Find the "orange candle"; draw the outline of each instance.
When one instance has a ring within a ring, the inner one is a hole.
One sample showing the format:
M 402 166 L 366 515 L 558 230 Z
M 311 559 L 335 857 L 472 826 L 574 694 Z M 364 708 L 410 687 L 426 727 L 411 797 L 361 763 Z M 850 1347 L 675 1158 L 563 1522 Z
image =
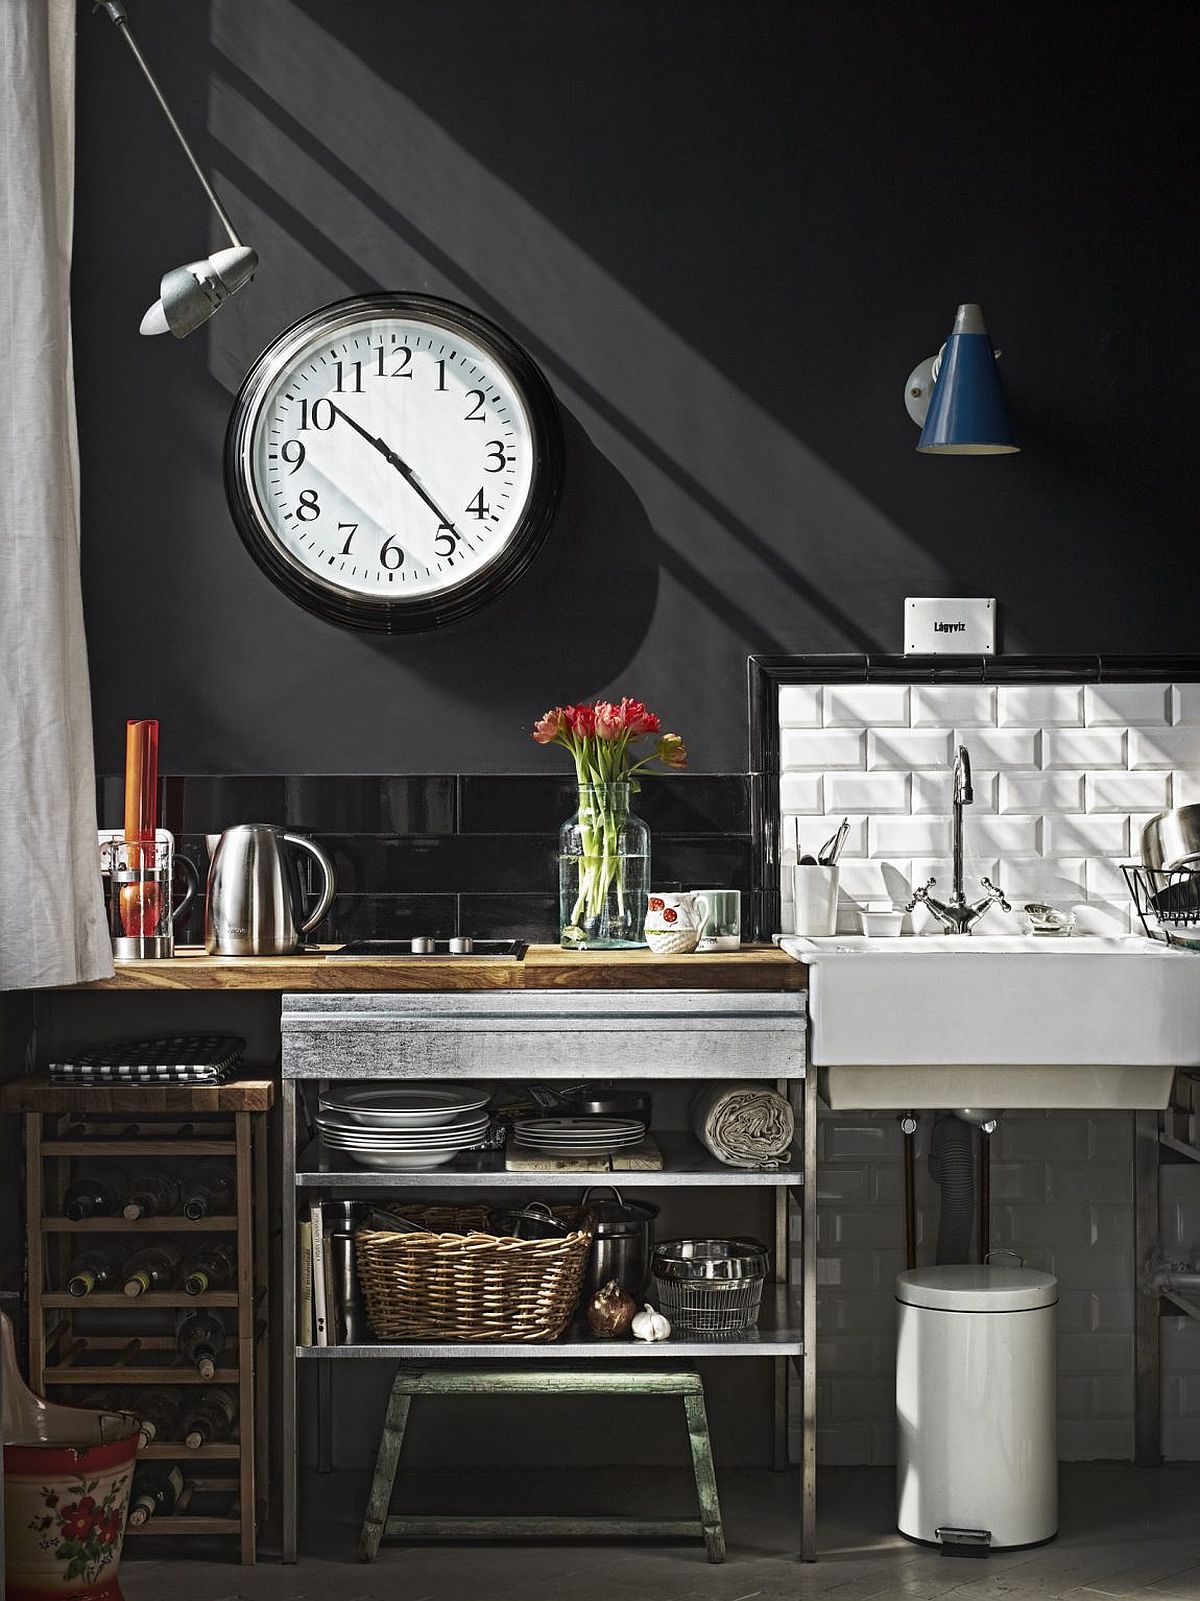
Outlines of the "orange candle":
M 155 841 L 157 826 L 158 747 L 159 725 L 156 719 L 128 720 L 127 729 L 124 811 L 124 837 L 127 845 Z M 140 853 L 130 852 L 130 866 L 140 865 Z

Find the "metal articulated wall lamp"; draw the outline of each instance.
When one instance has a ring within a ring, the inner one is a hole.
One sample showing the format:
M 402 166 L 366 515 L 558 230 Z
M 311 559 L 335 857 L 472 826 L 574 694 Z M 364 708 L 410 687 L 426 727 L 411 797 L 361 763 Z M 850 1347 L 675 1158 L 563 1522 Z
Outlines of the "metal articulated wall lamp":
M 960 304 L 951 334 L 937 355 L 916 366 L 906 384 L 905 401 L 911 419 L 923 429 L 916 450 L 925 453 L 974 455 L 1013 453 L 1017 450 L 997 369 L 998 352 L 993 348 L 979 304 Z
M 173 114 L 160 87 L 130 31 L 125 6 L 118 0 L 96 0 L 95 9 L 105 11 L 125 40 L 155 96 L 229 238 L 231 247 L 215 251 L 211 256 L 168 271 L 161 279 L 160 297 L 141 318 L 140 331 L 144 336 L 169 332 L 181 339 L 205 322 L 233 294 L 253 276 L 259 262 L 255 251 L 241 242 L 228 215 L 214 191 Z

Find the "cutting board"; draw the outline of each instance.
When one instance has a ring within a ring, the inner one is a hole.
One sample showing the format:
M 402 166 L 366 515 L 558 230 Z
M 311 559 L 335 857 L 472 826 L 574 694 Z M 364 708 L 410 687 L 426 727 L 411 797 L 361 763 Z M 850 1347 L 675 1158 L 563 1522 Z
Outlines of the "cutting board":
M 506 1170 L 512 1172 L 545 1173 L 549 1172 L 608 1173 L 618 1172 L 661 1171 L 664 1166 L 662 1154 L 653 1137 L 647 1136 L 639 1145 L 609 1154 L 584 1156 L 566 1156 L 545 1154 L 513 1146 L 506 1151 Z

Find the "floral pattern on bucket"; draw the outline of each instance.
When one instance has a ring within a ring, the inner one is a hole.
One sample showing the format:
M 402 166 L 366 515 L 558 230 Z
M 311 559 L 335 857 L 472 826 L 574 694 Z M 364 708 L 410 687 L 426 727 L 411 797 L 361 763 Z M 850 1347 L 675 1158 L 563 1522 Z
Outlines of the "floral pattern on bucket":
M 536 722 L 531 735 L 536 743 L 562 745 L 573 757 L 579 789 L 579 809 L 563 828 L 560 838 L 560 920 L 562 945 L 576 949 L 625 948 L 644 945 L 643 937 L 650 854 L 648 829 L 630 810 L 630 797 L 640 789 L 639 778 L 657 763 L 666 772 L 685 768 L 688 752 L 680 735 L 661 732 L 661 720 L 641 702 L 624 697 L 618 704 L 606 701 L 553 707 Z M 657 736 L 651 753 L 640 756 L 634 747 L 651 736 Z
M 44 1512 L 30 1521 L 29 1528 L 35 1534 L 42 1549 L 53 1552 L 57 1561 L 65 1564 L 64 1577 L 68 1582 L 80 1579 L 86 1584 L 93 1584 L 120 1553 L 128 1486 L 128 1475 L 110 1482 L 101 1500 L 97 1501 L 92 1493 L 100 1487 L 100 1479 L 81 1479 L 65 1486 L 41 1488 Z

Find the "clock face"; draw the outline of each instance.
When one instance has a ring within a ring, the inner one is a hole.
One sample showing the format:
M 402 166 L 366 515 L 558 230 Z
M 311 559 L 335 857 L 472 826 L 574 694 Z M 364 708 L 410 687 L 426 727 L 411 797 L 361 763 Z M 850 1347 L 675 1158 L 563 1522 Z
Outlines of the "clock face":
M 535 365 L 500 329 L 467 309 L 422 295 L 376 295 L 339 303 L 309 316 L 274 342 L 251 371 L 235 404 L 225 448 L 227 489 L 242 539 L 267 573 L 302 605 L 341 622 L 389 631 L 426 628 L 464 616 L 494 596 L 526 568 L 549 528 L 561 480 L 561 436 L 554 400 Z

